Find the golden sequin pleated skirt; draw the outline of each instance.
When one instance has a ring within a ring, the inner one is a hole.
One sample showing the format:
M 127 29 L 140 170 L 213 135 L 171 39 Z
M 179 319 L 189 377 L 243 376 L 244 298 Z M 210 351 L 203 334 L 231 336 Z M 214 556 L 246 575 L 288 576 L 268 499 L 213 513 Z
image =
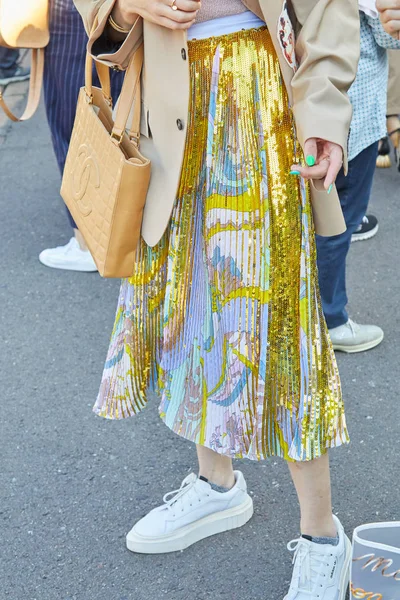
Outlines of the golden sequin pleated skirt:
M 273 455 L 299 461 L 317 458 L 328 449 L 348 441 L 339 377 L 319 298 L 314 235 L 308 191 L 303 181 L 289 174 L 291 164 L 299 160 L 294 125 L 277 57 L 266 27 L 190 42 L 191 100 L 185 157 L 180 185 L 170 224 L 161 242 L 153 248 L 141 244 L 134 276 L 122 282 L 116 319 L 95 412 L 104 417 L 118 419 L 138 413 L 145 405 L 149 394 L 155 392 L 160 398 L 160 415 L 168 427 L 185 438 L 227 456 L 260 459 Z

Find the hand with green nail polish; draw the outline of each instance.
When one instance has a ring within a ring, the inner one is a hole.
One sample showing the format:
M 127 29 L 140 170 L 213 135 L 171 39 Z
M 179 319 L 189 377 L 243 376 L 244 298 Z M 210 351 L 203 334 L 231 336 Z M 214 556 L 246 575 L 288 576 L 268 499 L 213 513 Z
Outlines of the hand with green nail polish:
M 310 167 L 314 166 L 316 161 L 315 160 L 314 156 L 310 155 L 309 154 L 306 158 L 306 164 Z
M 332 142 L 318 138 L 308 138 L 304 144 L 305 165 L 292 164 L 290 174 L 303 177 L 304 179 L 323 180 L 325 189 L 329 195 L 332 192 L 334 183 L 343 163 L 343 151 L 341 146 Z

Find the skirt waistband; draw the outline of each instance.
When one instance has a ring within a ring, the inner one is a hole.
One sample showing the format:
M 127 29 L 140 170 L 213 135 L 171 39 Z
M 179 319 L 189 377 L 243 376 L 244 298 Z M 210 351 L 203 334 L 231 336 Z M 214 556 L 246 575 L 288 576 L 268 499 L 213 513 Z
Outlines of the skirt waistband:
M 190 27 L 188 31 L 188 40 L 190 41 L 194 39 L 205 39 L 211 37 L 216 37 L 233 33 L 241 30 L 245 30 L 262 27 L 266 24 L 250 10 L 243 13 L 215 19 L 195 24 Z

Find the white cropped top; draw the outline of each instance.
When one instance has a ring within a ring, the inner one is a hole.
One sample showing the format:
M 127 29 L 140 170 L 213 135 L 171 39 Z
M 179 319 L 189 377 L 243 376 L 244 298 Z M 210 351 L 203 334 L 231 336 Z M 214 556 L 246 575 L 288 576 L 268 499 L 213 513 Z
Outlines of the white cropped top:
M 237 32 L 237 31 L 258 28 L 266 24 L 248 9 L 247 11 L 235 14 L 200 22 L 197 22 L 188 29 L 187 35 L 189 40 L 210 38 Z

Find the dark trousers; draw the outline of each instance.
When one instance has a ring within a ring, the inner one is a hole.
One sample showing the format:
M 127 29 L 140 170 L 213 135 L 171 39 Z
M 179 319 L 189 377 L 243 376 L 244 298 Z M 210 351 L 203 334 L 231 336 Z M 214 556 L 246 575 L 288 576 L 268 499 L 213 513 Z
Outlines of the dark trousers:
M 87 37 L 81 17 L 73 5 L 73 0 L 51 0 L 50 5 L 50 42 L 46 49 L 44 84 L 44 94 L 47 117 L 51 132 L 53 145 L 60 172 L 63 172 L 74 122 L 78 95 L 80 89 L 84 84 L 84 80 Z M 114 100 L 119 96 L 122 80 L 120 73 L 112 72 L 112 92 Z M 69 219 L 72 227 L 76 228 L 76 225 L 68 210 Z M 93 81 L 98 85 L 97 77 Z
M 12 49 L 3 47 L 0 47 L 0 68 L 2 71 L 6 71 L 10 69 L 15 69 L 16 65 L 19 58 L 19 50 Z
M 344 325 L 349 320 L 346 308 L 348 301 L 346 289 L 346 259 L 350 247 L 352 235 L 360 224 L 367 211 L 372 185 L 377 155 L 378 141 L 367 148 L 349 162 L 349 176 L 345 177 L 342 169 L 337 178 L 336 184 L 348 231 L 340 235 L 327 238 L 325 237 L 317 236 L 317 252 L 320 288 L 324 313 L 329 329 Z

